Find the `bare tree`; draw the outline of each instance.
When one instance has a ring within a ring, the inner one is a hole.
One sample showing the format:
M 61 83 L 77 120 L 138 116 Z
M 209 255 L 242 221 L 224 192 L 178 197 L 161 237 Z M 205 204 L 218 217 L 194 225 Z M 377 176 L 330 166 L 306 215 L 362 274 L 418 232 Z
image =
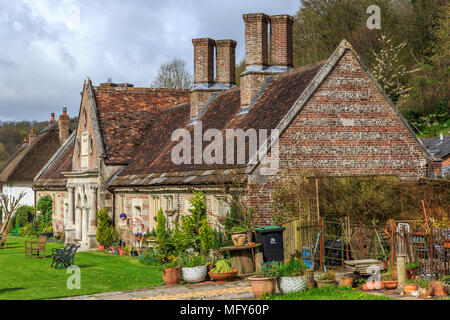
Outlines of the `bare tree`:
M 156 77 L 152 84 L 152 87 L 157 88 L 187 89 L 190 89 L 192 86 L 192 78 L 191 74 L 187 71 L 187 62 L 179 58 L 174 58 L 171 62 L 162 64 L 159 69 L 157 73 Z
M 17 198 L 13 196 L 9 196 L 5 194 L 0 195 L 0 207 L 3 211 L 4 222 L 0 230 L 0 236 L 3 238 L 4 233 L 9 231 L 9 227 L 11 218 L 15 211 L 18 207 L 20 202 L 22 199 L 26 194 L 22 191 Z

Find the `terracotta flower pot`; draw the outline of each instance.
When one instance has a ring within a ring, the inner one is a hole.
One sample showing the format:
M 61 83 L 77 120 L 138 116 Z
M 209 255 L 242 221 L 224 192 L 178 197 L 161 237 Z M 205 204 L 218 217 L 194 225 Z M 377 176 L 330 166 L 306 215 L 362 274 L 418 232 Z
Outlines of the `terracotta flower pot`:
M 222 283 L 227 281 L 232 278 L 238 274 L 238 270 L 234 269 L 233 270 L 232 272 L 224 273 L 214 273 L 208 272 L 208 274 L 211 280 L 215 281 L 218 283 Z
M 174 286 L 178 284 L 180 282 L 181 278 L 181 268 L 179 267 L 175 267 L 177 268 L 164 269 L 162 275 L 163 280 L 166 286 Z
M 235 233 L 231 235 L 232 239 L 233 242 L 236 247 L 241 247 L 245 246 L 247 239 L 247 233 L 243 232 L 245 233 Z
M 334 280 L 316 280 L 316 281 L 318 288 L 330 286 L 332 286 L 336 285 L 336 281 Z
M 348 277 L 344 279 L 341 278 L 340 281 L 340 286 L 346 286 L 351 288 L 352 286 L 353 288 L 353 284 L 354 278 L 352 277 Z
M 103 252 L 105 248 L 104 245 L 99 245 L 98 248 L 99 251 L 102 252 Z
M 263 278 L 255 276 L 249 278 L 251 285 L 252 291 L 255 297 L 259 298 L 265 294 L 271 294 L 275 293 L 277 285 L 277 283 L 276 279 L 265 278 Z
M 123 249 L 119 249 L 119 254 L 120 256 L 124 256 L 125 255 L 125 251 Z
M 411 296 L 413 291 L 417 291 L 418 290 L 418 286 L 415 284 L 404 284 L 403 288 L 405 295 Z
M 388 290 L 395 290 L 398 286 L 398 281 L 382 281 L 383 284 L 385 289 Z
M 438 281 L 434 281 L 430 284 L 433 297 L 434 296 L 443 297 L 447 296 L 446 288 L 443 284 Z
M 363 284 L 362 289 L 364 291 L 376 290 L 380 290 L 384 289 L 384 285 L 382 281 L 373 281 L 371 282 L 365 282 L 367 283 Z

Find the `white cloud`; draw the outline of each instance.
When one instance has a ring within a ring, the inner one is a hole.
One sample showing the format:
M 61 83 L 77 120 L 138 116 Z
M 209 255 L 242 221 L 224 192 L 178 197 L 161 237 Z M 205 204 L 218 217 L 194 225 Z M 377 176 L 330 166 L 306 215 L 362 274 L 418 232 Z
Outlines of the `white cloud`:
M 83 81 L 88 75 L 96 85 L 110 77 L 116 83 L 126 82 L 141 86 L 149 86 L 160 64 L 176 57 L 184 58 L 192 69 L 193 52 L 191 38 L 210 37 L 217 39 L 233 39 L 238 41 L 237 60 L 243 59 L 244 24 L 242 20 L 242 13 L 263 12 L 268 14 L 295 13 L 299 5 L 298 0 L 257 0 L 235 1 L 179 0 L 153 1 L 131 0 L 127 1 L 111 0 L 107 1 L 69 0 L 0 0 L 0 96 L 0 120 L 47 120 L 51 112 L 59 113 L 64 105 L 68 105 L 70 115 L 77 115 Z

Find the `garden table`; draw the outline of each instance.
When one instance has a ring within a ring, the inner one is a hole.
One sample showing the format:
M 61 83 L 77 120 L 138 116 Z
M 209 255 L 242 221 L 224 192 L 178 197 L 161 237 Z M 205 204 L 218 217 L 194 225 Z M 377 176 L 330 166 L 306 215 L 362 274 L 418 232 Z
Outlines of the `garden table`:
M 238 270 L 238 275 L 250 275 L 254 273 L 258 267 L 262 264 L 263 260 L 262 249 L 261 251 L 262 244 L 254 244 L 256 245 L 249 246 L 237 247 L 233 246 L 229 247 L 224 247 L 219 249 L 220 252 L 229 251 L 231 260 L 232 268 Z

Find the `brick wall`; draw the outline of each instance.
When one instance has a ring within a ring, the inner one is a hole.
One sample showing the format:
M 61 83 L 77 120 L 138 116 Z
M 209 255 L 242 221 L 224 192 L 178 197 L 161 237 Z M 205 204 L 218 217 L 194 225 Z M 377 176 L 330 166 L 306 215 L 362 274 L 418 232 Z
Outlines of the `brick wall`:
M 280 169 L 296 169 L 322 175 L 333 176 L 395 175 L 404 180 L 416 180 L 438 171 L 441 163 L 432 163 L 423 150 L 397 114 L 390 108 L 389 104 L 375 86 L 366 76 L 362 68 L 353 54 L 348 50 L 331 73 L 320 86 L 280 138 Z M 256 177 L 256 175 L 250 178 L 248 188 L 250 205 L 258 212 L 262 213 L 262 223 L 271 223 L 271 209 L 272 195 L 276 187 L 275 178 Z

